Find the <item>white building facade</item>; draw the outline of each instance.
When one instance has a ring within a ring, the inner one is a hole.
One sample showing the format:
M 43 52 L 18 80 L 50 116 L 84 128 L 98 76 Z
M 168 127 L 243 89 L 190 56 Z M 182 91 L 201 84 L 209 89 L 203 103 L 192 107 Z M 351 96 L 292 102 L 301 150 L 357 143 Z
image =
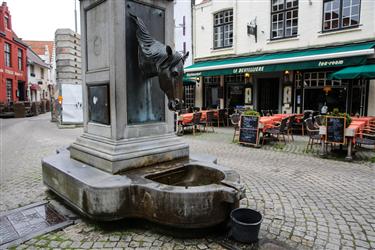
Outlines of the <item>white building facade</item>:
M 175 50 L 182 54 L 189 52 L 189 56 L 186 60 L 184 66 L 186 67 L 192 65 L 192 9 L 194 5 L 194 0 L 174 0 L 174 16 L 175 28 L 174 32 Z M 194 100 L 195 92 L 195 82 L 190 81 L 186 80 L 184 83 L 184 99 L 185 103 L 189 106 L 194 106 L 195 98 Z
M 336 107 L 342 112 L 364 115 L 375 115 L 375 81 L 368 79 L 342 79 L 332 78 L 332 74 L 345 68 L 363 65 L 374 64 L 375 26 L 375 1 L 355 0 L 251 0 L 247 1 L 231 0 L 226 1 L 214 0 L 205 0 L 193 8 L 193 39 L 194 65 L 185 69 L 186 75 L 197 81 L 195 95 L 195 106 L 203 107 L 234 108 L 238 106 L 249 106 L 259 111 L 272 110 L 272 112 L 299 113 L 305 110 L 318 110 L 326 104 L 331 112 Z
M 46 63 L 34 52 L 30 48 L 27 51 L 28 65 L 27 63 L 28 81 L 28 96 L 30 101 L 33 102 L 37 101 L 38 102 L 42 100 L 50 100 L 53 95 L 53 84 L 50 77 L 50 66 Z

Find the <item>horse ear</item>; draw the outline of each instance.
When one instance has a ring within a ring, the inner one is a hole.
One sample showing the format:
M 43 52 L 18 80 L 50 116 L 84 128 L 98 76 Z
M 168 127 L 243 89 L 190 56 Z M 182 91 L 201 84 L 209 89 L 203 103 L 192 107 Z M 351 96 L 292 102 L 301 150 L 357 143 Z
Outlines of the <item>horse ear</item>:
M 170 56 L 173 54 L 172 48 L 171 47 L 167 45 L 166 48 L 167 55 Z
M 182 59 L 183 59 L 184 62 L 186 59 L 189 55 L 189 52 L 190 51 L 186 52 Z

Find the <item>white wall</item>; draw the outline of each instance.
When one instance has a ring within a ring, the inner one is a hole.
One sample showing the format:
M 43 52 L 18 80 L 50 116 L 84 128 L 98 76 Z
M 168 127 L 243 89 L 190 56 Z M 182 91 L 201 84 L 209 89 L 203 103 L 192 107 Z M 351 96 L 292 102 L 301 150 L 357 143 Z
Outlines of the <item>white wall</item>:
M 294 38 L 284 39 L 273 41 L 270 40 L 270 21 L 271 0 L 249 0 L 245 1 L 237 0 L 213 0 L 208 2 L 196 5 L 194 9 L 194 34 L 195 58 L 200 59 L 212 57 L 235 55 L 243 55 L 258 52 L 269 52 L 290 49 L 294 49 L 315 46 L 320 46 L 340 42 L 349 42 L 375 38 L 375 1 L 361 1 L 360 27 L 346 30 L 325 33 L 321 33 L 322 27 L 322 18 L 323 0 L 299 0 L 298 36 Z M 234 18 L 234 43 L 233 48 L 213 50 L 213 13 L 229 8 L 233 8 Z M 254 37 L 247 35 L 247 24 L 257 17 L 258 31 L 258 42 L 255 44 Z
M 185 62 L 185 66 L 188 66 L 192 64 L 192 36 L 191 7 L 191 0 L 174 0 L 174 14 L 175 30 L 174 34 L 175 42 L 175 50 L 183 54 L 183 43 L 186 42 L 186 51 L 189 52 L 189 56 Z M 183 30 L 182 26 L 183 22 L 183 18 L 185 15 L 185 35 L 183 34 Z
M 49 94 L 48 85 L 49 80 L 48 79 L 49 69 L 45 67 L 42 67 L 41 66 L 37 64 L 33 64 L 34 66 L 34 72 L 35 76 L 31 76 L 31 69 L 30 65 L 27 66 L 28 76 L 28 82 L 29 88 L 28 86 L 29 92 L 29 98 L 33 101 L 39 101 L 41 100 L 41 96 L 43 93 L 43 89 L 46 93 L 45 98 L 49 99 L 50 98 Z M 33 84 L 37 84 L 40 88 L 41 89 L 37 91 L 37 96 L 31 95 L 30 86 Z M 44 79 L 42 79 L 41 70 L 41 68 L 45 69 L 44 70 Z M 42 81 L 42 84 L 38 84 L 39 81 Z
M 370 80 L 369 92 L 368 111 L 368 115 L 371 116 L 375 116 L 375 80 Z

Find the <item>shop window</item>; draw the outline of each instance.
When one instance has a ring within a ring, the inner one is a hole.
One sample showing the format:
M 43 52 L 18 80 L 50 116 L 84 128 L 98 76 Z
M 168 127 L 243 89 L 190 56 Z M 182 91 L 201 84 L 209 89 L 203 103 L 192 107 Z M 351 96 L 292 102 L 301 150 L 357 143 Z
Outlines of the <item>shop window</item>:
M 214 47 L 215 49 L 227 47 L 231 47 L 233 44 L 233 10 L 232 9 L 228 10 L 227 10 L 214 14 Z
M 298 0 L 272 0 L 271 19 L 271 39 L 277 39 L 297 36 L 298 30 Z
M 300 89 L 302 86 L 302 74 L 299 72 L 298 71 L 295 75 L 295 88 L 296 88 Z
M 11 46 L 10 44 L 5 42 L 4 45 L 4 54 L 5 66 L 10 67 L 11 67 Z
M 332 72 L 305 72 L 304 75 L 304 87 L 307 88 L 321 88 L 325 86 L 332 86 L 339 87 L 345 85 L 346 85 L 346 83 L 341 81 L 342 80 L 327 80 L 327 76 Z M 298 79 L 299 83 L 300 83 L 301 79 Z
M 40 68 L 41 79 L 44 79 L 44 68 Z
M 218 108 L 220 105 L 219 93 L 220 83 L 220 78 L 219 76 L 216 76 L 212 77 L 205 77 L 203 78 L 205 99 L 204 104 L 205 108 Z
M 19 70 L 23 70 L 23 62 L 22 64 L 23 60 L 23 51 L 20 49 L 18 49 L 18 68 Z
M 324 0 L 323 19 L 323 31 L 329 31 L 347 28 L 356 27 L 359 25 L 360 17 L 360 10 L 361 0 Z
M 11 79 L 6 79 L 6 89 L 7 101 L 9 102 L 13 101 L 13 84 Z
M 184 86 L 184 97 L 185 106 L 188 107 L 194 107 L 195 105 L 195 85 L 186 85 L 188 86 Z
M 227 83 L 244 83 L 245 81 L 245 79 L 244 74 L 234 74 L 232 75 L 225 75 L 224 78 L 224 82 Z

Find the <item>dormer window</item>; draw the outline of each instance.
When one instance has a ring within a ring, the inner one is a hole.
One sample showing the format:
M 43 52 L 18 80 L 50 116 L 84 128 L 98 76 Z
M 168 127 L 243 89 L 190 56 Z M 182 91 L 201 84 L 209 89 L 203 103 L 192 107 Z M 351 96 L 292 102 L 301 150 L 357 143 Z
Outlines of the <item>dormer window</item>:
M 4 16 L 4 20 L 5 28 L 10 29 L 10 25 L 9 18 L 8 16 Z

